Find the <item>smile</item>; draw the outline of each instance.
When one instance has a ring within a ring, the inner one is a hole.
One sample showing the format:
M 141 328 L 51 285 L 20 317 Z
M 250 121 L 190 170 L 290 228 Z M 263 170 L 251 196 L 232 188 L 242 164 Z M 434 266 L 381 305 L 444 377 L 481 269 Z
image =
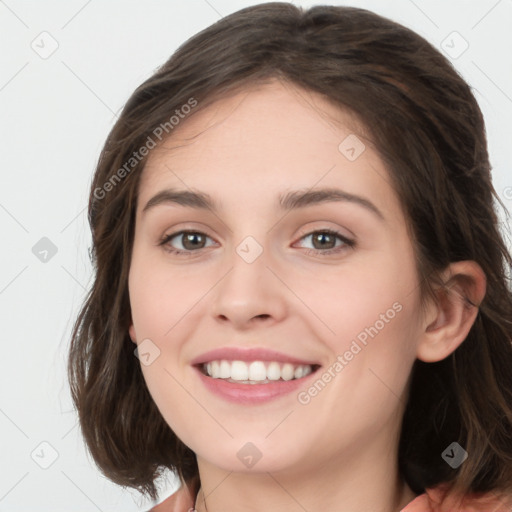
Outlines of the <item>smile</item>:
M 284 381 L 299 379 L 308 375 L 317 369 L 319 365 L 311 365 L 284 363 L 280 363 L 276 361 L 252 361 L 252 362 L 236 360 L 232 361 L 226 360 L 216 360 L 205 363 L 201 366 L 203 373 L 211 378 L 227 380 L 229 382 L 245 384 L 268 383 L 281 380 Z
M 254 405 L 277 399 L 306 388 L 320 367 L 320 365 L 297 365 L 289 363 L 279 363 L 275 361 L 266 362 L 260 361 L 245 362 L 241 361 L 216 360 L 193 366 L 200 380 L 207 390 L 216 396 L 233 403 L 244 405 Z

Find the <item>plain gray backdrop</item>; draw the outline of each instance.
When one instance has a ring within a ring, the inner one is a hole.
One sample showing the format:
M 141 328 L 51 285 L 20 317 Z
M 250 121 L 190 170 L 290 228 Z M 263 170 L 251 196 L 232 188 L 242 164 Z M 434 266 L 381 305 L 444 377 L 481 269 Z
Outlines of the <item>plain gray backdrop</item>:
M 152 505 L 136 492 L 120 488 L 102 476 L 86 453 L 67 387 L 66 358 L 72 324 L 92 278 L 88 252 L 91 240 L 85 213 L 90 181 L 100 150 L 117 114 L 135 88 L 171 55 L 186 39 L 229 13 L 260 2 L 224 0 L 152 1 L 51 0 L 47 1 L 0 0 L 0 91 L 1 153 L 0 224 L 3 242 L 0 254 L 0 300 L 2 344 L 0 400 L 0 511 L 105 512 L 147 510 Z M 326 3 L 367 8 L 408 26 L 447 54 L 463 77 L 470 83 L 486 119 L 494 183 L 508 209 L 512 207 L 512 158 L 510 120 L 512 116 L 512 0 L 400 0 L 389 2 L 371 0 Z M 178 483 L 170 473 L 162 482 L 162 498 L 174 491 Z M 305 7 L 325 2 L 295 1 Z

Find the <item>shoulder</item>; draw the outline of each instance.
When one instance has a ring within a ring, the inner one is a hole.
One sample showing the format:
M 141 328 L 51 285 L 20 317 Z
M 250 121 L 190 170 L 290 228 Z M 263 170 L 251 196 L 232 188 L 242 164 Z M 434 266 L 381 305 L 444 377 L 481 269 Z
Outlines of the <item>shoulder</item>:
M 148 512 L 191 512 L 194 508 L 196 496 L 199 489 L 199 479 L 195 478 L 184 485 L 182 484 L 180 488 L 170 496 L 160 503 L 149 510 Z
M 501 512 L 510 512 L 512 505 L 512 496 L 507 499 L 501 498 L 492 493 L 475 493 L 469 494 L 462 498 L 449 494 L 449 488 L 444 484 L 426 489 L 424 494 L 417 497 L 399 512 Z

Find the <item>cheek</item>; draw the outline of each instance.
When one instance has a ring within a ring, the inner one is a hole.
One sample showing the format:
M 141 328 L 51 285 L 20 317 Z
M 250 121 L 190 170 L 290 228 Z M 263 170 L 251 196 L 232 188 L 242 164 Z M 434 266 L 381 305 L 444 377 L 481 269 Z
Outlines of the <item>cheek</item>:
M 188 417 L 187 408 L 183 406 L 190 401 L 190 396 L 182 385 L 181 362 L 182 347 L 186 339 L 187 322 L 192 306 L 198 300 L 195 286 L 184 286 L 183 280 L 169 277 L 170 272 L 166 266 L 134 256 L 129 277 L 129 289 L 132 318 L 140 351 L 143 343 L 149 344 L 152 359 L 148 365 L 141 357 L 141 370 L 150 394 L 157 407 L 171 428 L 180 431 L 194 419 Z
M 417 279 L 413 261 L 397 259 L 393 253 L 383 253 L 376 257 L 361 258 L 356 262 L 342 267 L 321 278 L 295 281 L 302 284 L 297 294 L 307 298 L 306 302 L 317 319 L 322 319 L 324 338 L 336 351 L 347 350 L 352 339 L 358 339 L 364 344 L 365 340 L 377 338 L 388 338 L 388 344 L 396 345 L 400 343 L 401 338 L 400 334 L 407 331 L 414 310 L 417 291 Z
M 188 313 L 207 291 L 205 282 L 198 279 L 197 272 L 195 274 L 182 267 L 178 270 L 169 268 L 161 259 L 157 261 L 144 260 L 135 255 L 133 259 L 129 277 L 129 292 L 133 323 L 139 339 L 146 338 L 152 338 L 163 341 L 169 337 L 177 324 L 187 317 Z
M 321 407 L 321 401 L 328 402 L 334 409 L 344 403 L 344 412 L 340 412 L 337 421 L 344 422 L 345 410 L 359 410 L 361 414 L 358 426 L 362 427 L 365 418 L 369 421 L 374 416 L 384 421 L 397 404 L 397 398 L 405 389 L 416 352 L 417 321 L 416 314 L 419 304 L 416 270 L 413 257 L 398 258 L 392 251 L 371 256 L 372 261 L 361 261 L 346 270 L 341 269 L 328 279 L 315 283 L 309 282 L 309 287 L 299 292 L 308 297 L 308 305 L 323 322 L 314 321 L 323 342 L 328 348 L 331 355 L 327 365 L 335 376 L 327 387 L 331 389 L 313 407 Z
M 183 265 L 179 270 L 171 269 L 163 261 L 152 261 L 141 251 L 133 255 L 129 278 L 129 291 L 132 319 L 138 343 L 149 340 L 154 344 L 152 349 L 157 356 L 148 366 L 141 363 L 141 369 L 151 395 L 163 414 L 189 401 L 190 397 L 179 383 L 181 378 L 177 375 L 182 372 L 186 365 L 183 348 L 200 319 L 202 305 L 201 300 L 215 283 L 204 278 L 196 271 L 187 270 Z

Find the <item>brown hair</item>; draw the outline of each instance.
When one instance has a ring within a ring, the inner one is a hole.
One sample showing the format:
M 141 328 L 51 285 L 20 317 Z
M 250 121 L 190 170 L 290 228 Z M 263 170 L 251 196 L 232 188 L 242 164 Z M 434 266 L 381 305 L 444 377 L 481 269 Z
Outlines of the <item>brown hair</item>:
M 147 158 L 139 158 L 139 149 L 155 138 L 156 129 L 185 104 L 198 104 L 188 116 L 245 87 L 273 78 L 285 80 L 326 97 L 340 108 L 350 111 L 362 122 L 389 171 L 394 187 L 405 212 L 414 243 L 423 300 L 433 296 L 433 284 L 443 285 L 438 276 L 452 261 L 475 260 L 487 277 L 487 292 L 467 339 L 446 359 L 433 363 L 414 362 L 398 453 L 401 475 L 416 494 L 445 481 L 457 492 L 502 492 L 512 495 L 512 296 L 507 284 L 506 267 L 512 267 L 512 260 L 499 230 L 494 200 L 504 207 L 492 186 L 483 117 L 471 90 L 443 55 L 415 32 L 367 10 L 347 7 L 317 6 L 306 10 L 287 3 L 275 2 L 245 8 L 216 22 L 184 43 L 158 71 L 134 91 L 107 139 L 92 182 L 88 216 L 93 238 L 94 283 L 76 321 L 69 356 L 69 376 L 73 399 L 87 446 L 100 469 L 111 480 L 157 498 L 155 480 L 166 467 L 177 473 L 184 484 L 199 479 L 195 454 L 177 438 L 162 417 L 148 391 L 129 336 L 130 308 L 127 283 L 133 239 L 138 183 Z M 470 457 L 455 471 L 440 456 L 454 440 L 464 447 Z

